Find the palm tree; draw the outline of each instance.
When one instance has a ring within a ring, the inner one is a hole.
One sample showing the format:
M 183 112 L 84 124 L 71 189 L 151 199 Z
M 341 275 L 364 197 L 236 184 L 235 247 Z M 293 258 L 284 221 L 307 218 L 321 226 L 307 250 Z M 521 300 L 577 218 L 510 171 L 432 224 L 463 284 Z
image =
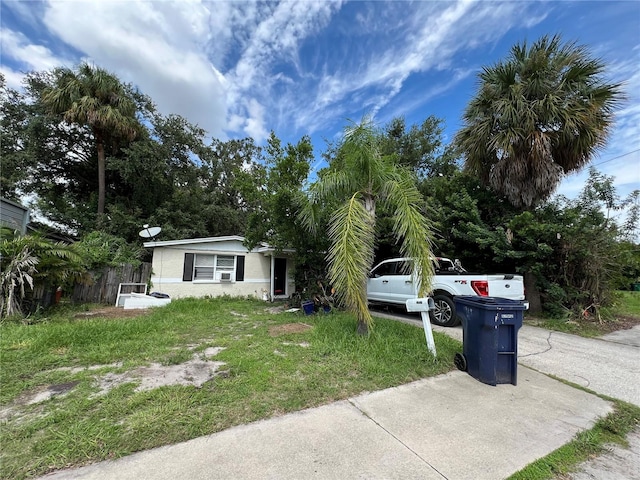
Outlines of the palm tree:
M 54 287 L 70 280 L 83 280 L 86 271 L 85 261 L 76 244 L 66 244 L 49 240 L 37 234 L 23 236 L 12 230 L 1 226 L 0 231 L 0 318 L 22 313 L 22 305 L 30 290 L 33 291 L 36 285 Z
M 338 202 L 330 221 L 328 234 L 331 246 L 327 255 L 329 277 L 338 297 L 342 299 L 348 310 L 355 314 L 358 321 L 357 332 L 362 335 L 367 334 L 372 326 L 372 318 L 368 308 L 366 290 L 368 273 L 371 269 L 374 257 L 376 213 L 376 206 L 380 205 L 392 211 L 394 216 L 393 232 L 401 244 L 401 254 L 413 258 L 414 273 L 420 282 L 419 295 L 424 296 L 429 291 L 433 270 L 431 259 L 431 235 L 427 220 L 419 208 L 423 200 L 415 185 L 414 176 L 407 170 L 397 165 L 392 156 L 382 156 L 379 150 L 380 134 L 369 119 L 365 118 L 361 123 L 347 128 L 336 157 L 318 181 L 310 187 L 310 201 L 302 213 L 303 222 L 312 231 L 318 227 L 313 209 L 323 202 Z
M 544 36 L 530 46 L 525 43 L 513 46 L 507 59 L 484 69 L 479 75 L 479 89 L 463 114 L 464 126 L 456 135 L 456 142 L 465 154 L 465 167 L 467 171 L 479 177 L 496 191 L 506 196 L 513 205 L 520 208 L 531 208 L 551 195 L 564 175 L 579 170 L 590 162 L 595 152 L 604 146 L 612 126 L 613 110 L 623 99 L 620 84 L 606 83 L 602 77 L 605 66 L 602 61 L 590 57 L 586 48 L 572 43 L 562 45 L 560 36 Z
M 59 68 L 54 71 L 54 84 L 44 90 L 41 99 L 48 112 L 55 115 L 61 115 L 65 122 L 79 124 L 90 128 L 96 145 L 98 162 L 98 221 L 103 216 L 105 205 L 105 144 L 118 138 L 132 140 L 137 136 L 140 126 L 136 118 L 136 105 L 128 90 L 116 76 L 103 69 L 82 62 L 75 72 L 67 68 Z

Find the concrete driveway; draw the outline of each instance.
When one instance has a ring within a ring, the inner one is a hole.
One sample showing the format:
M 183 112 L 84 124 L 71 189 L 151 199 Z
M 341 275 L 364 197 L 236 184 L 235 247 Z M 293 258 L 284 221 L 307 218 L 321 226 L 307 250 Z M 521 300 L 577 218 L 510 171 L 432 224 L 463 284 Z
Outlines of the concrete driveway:
M 617 331 L 598 338 L 587 338 L 525 325 L 518 332 L 518 362 L 543 373 L 563 379 L 602 394 L 640 406 L 640 324 L 631 329 Z M 376 312 L 377 316 L 396 319 L 421 327 L 421 322 L 418 316 L 400 313 L 388 314 Z M 448 328 L 440 327 L 433 325 L 432 329 L 461 341 L 463 336 L 462 327 Z
M 518 359 L 520 364 L 533 368 L 541 372 L 561 378 L 599 393 L 635 404 L 640 406 L 640 325 L 628 330 L 619 331 L 594 339 L 581 337 L 524 325 L 520 330 L 518 340 L 519 352 Z

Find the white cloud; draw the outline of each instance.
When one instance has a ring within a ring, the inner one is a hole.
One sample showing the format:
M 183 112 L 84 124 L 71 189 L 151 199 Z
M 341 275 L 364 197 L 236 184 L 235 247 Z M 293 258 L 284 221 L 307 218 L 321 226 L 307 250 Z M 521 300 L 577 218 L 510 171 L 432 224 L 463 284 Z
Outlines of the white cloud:
M 244 131 L 258 142 L 267 138 L 268 133 L 265 127 L 265 109 L 256 99 L 250 99 L 247 104 L 248 117 L 245 122 Z
M 237 124 L 237 117 L 247 118 L 244 132 L 265 133 L 263 113 L 256 117 L 256 105 L 260 103 L 272 113 L 278 112 L 291 118 L 300 107 L 300 89 L 296 87 L 293 80 L 282 72 L 274 69 L 279 62 L 285 62 L 289 65 L 297 66 L 300 43 L 327 25 L 333 12 L 340 7 L 340 2 L 291 2 L 287 1 L 276 4 L 269 10 L 252 6 L 243 10 L 245 21 L 234 26 L 239 32 L 237 36 L 242 52 L 234 68 L 227 73 L 229 84 L 229 103 L 232 107 L 231 118 L 236 120 L 229 125 Z M 274 88 L 279 85 L 286 85 L 286 90 L 276 97 L 273 92 Z M 274 129 L 278 121 L 277 116 L 273 115 L 270 118 Z M 246 96 L 256 100 L 242 101 Z M 266 137 L 255 137 L 259 141 Z
M 211 14 L 205 5 L 197 2 L 49 2 L 43 20 L 48 29 L 62 40 L 85 54 L 89 59 L 102 67 L 114 72 L 124 81 L 133 82 L 145 93 L 151 96 L 163 114 L 177 113 L 204 128 L 213 136 L 222 136 L 226 121 L 226 89 L 222 76 L 209 61 L 203 52 L 204 45 L 209 41 L 210 32 L 207 20 Z
M 125 1 L 77 2 L 55 1 L 37 4 L 37 8 L 25 8 L 25 3 L 6 2 L 23 23 L 49 29 L 51 41 L 38 46 L 20 33 L 3 28 L 3 56 L 12 55 L 28 69 L 44 70 L 62 63 L 72 67 L 79 59 L 60 59 L 57 38 L 76 49 L 85 58 L 117 74 L 123 81 L 132 82 L 154 99 L 162 113 L 179 113 L 217 137 L 252 135 L 260 142 L 270 130 L 309 133 L 332 129 L 365 111 L 387 117 L 410 113 L 461 88 L 470 75 L 482 65 L 475 53 L 491 51 L 512 30 L 523 32 L 553 17 L 550 8 L 527 2 L 373 2 L 352 4 L 341 13 L 342 3 L 326 1 L 241 2 L 169 1 Z M 638 144 L 640 119 L 637 98 L 618 113 L 618 122 L 610 147 L 603 154 L 604 159 L 623 153 L 629 144 Z M 615 77 L 631 81 L 630 88 L 640 91 L 637 60 L 618 64 Z M 19 74 L 3 63 L 1 68 L 12 86 L 19 78 Z M 407 91 L 415 78 L 426 78 L 423 88 Z
M 430 2 L 416 3 L 416 9 L 404 15 L 412 20 L 403 23 L 402 29 L 394 32 L 395 37 L 384 46 L 369 52 L 358 68 L 350 64 L 343 70 L 337 70 L 320 78 L 317 87 L 317 95 L 310 104 L 305 104 L 303 110 L 298 112 L 297 125 L 312 130 L 333 122 L 347 112 L 364 108 L 374 114 L 394 100 L 402 90 L 408 78 L 413 74 L 434 70 L 451 70 L 454 81 L 449 82 L 439 89 L 427 85 L 424 89 L 435 95 L 444 93 L 472 72 L 467 65 L 453 65 L 460 52 L 467 52 L 476 47 L 495 42 L 507 32 L 503 25 L 514 25 L 526 19 L 521 16 L 528 6 L 514 2 L 498 4 L 468 1 L 439 3 Z M 370 21 L 376 15 L 358 16 L 359 22 Z M 534 21 L 529 19 L 527 24 L 542 20 L 538 18 Z M 426 103 L 427 99 L 413 104 Z
M 24 77 L 24 75 L 9 68 L 4 66 L 0 66 L 0 73 L 4 76 L 7 87 L 17 90 L 21 89 L 22 84 L 21 83 Z
M 12 30 L 8 28 L 3 28 L 0 32 L 0 40 L 2 55 L 5 59 L 9 58 L 16 62 L 21 70 L 27 71 L 34 70 L 50 70 L 63 64 L 64 60 L 56 57 L 50 49 L 41 45 L 37 45 L 31 42 L 24 34 Z M 8 85 L 13 88 L 20 88 L 23 74 L 3 64 L 2 72 L 5 76 Z

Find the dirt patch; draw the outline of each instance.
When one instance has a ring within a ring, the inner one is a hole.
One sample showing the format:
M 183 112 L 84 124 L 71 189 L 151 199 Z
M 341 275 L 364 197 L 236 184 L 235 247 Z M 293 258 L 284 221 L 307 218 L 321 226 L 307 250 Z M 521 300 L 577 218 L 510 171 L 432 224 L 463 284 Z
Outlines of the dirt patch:
M 121 318 L 132 318 L 145 315 L 149 313 L 149 309 L 132 309 L 126 310 L 121 307 L 114 307 L 103 307 L 85 312 L 81 312 L 74 314 L 73 318 L 77 319 L 96 318 L 110 318 L 114 319 Z
M 62 396 L 68 393 L 80 383 L 79 381 L 72 381 L 63 383 L 37 387 L 36 389 L 24 393 L 17 399 L 16 403 L 22 405 L 33 405 L 50 399 L 55 396 Z
M 276 306 L 265 308 L 265 311 L 270 314 L 278 314 L 283 313 L 286 309 L 284 305 L 278 305 L 280 306 Z
M 206 382 L 215 377 L 225 377 L 229 376 L 229 370 L 222 369 L 227 363 L 208 360 L 226 348 L 224 347 L 209 347 L 202 352 L 194 353 L 192 359 L 180 364 L 172 365 L 165 365 L 154 363 L 121 373 L 108 372 L 96 375 L 95 382 L 100 390 L 95 396 L 100 396 L 105 394 L 115 387 L 128 383 L 139 383 L 134 391 L 145 391 L 165 386 L 180 385 L 200 387 Z M 54 397 L 60 397 L 70 393 L 81 381 L 70 381 L 63 383 L 39 386 L 20 395 L 12 404 L 0 409 L 0 421 L 7 421 L 24 416 L 21 407 L 28 405 L 40 404 Z M 107 365 L 94 365 L 87 367 L 61 367 L 51 371 L 66 371 L 73 374 L 78 372 L 121 367 L 121 362 Z
M 613 321 L 605 321 L 597 327 L 605 333 L 609 333 L 621 330 L 625 330 L 630 329 L 640 324 L 640 317 L 628 316 L 619 316 Z
M 276 325 L 269 328 L 269 334 L 271 337 L 275 337 L 292 333 L 301 333 L 309 330 L 314 327 L 310 325 L 302 323 L 289 323 L 291 324 Z
M 209 347 L 202 352 L 193 354 L 192 359 L 176 365 L 164 365 L 157 363 L 153 363 L 147 366 L 143 366 L 121 373 L 110 372 L 96 378 L 96 382 L 100 389 L 97 396 L 106 394 L 112 389 L 126 383 L 139 383 L 135 390 L 136 392 L 154 389 L 164 386 L 180 385 L 200 387 L 206 382 L 217 376 L 228 377 L 229 370 L 221 370 L 227 363 L 208 360 L 227 348 L 224 347 Z
M 215 376 L 228 376 L 228 371 L 220 371 L 220 367 L 227 365 L 223 362 L 215 362 L 195 358 L 180 364 L 167 366 L 155 363 L 144 367 L 139 367 L 133 370 L 122 373 L 108 373 L 97 380 L 100 390 L 96 396 L 104 395 L 114 388 L 123 384 L 135 382 L 140 384 L 136 387 L 135 392 L 155 389 L 163 386 L 180 385 L 200 387 Z

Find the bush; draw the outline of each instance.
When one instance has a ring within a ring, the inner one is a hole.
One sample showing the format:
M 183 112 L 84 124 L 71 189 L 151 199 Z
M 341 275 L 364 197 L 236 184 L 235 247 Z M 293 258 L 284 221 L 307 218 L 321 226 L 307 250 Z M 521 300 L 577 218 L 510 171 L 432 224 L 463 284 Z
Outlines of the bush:
M 131 264 L 135 267 L 140 266 L 142 257 L 145 253 L 143 247 L 134 245 L 127 243 L 125 239 L 106 233 L 98 231 L 94 231 L 84 236 L 78 244 L 78 248 L 87 262 L 87 269 L 92 270 L 104 267 L 116 267 L 125 264 Z

